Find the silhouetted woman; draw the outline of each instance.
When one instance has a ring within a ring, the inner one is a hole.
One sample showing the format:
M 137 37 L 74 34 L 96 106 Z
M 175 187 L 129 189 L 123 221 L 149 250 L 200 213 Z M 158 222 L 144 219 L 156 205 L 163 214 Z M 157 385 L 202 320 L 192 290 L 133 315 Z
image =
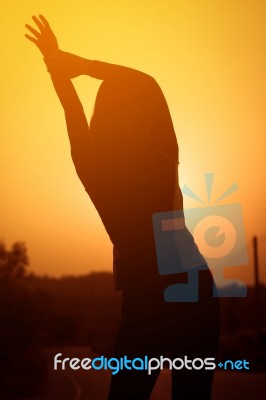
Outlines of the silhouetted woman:
M 57 41 L 45 17 L 32 18 L 40 30 L 25 25 L 34 36 L 25 35 L 34 42 L 42 52 L 56 91 L 64 109 L 71 148 L 72 157 L 77 173 L 99 214 L 114 247 L 114 271 L 117 290 L 123 290 L 122 317 L 116 343 L 115 356 L 142 357 L 146 356 L 177 358 L 216 357 L 219 333 L 219 317 L 217 300 L 212 297 L 212 278 L 204 260 L 198 252 L 198 259 L 202 261 L 203 270 L 199 275 L 199 302 L 171 301 L 165 297 L 166 289 L 172 285 L 188 283 L 188 272 L 177 269 L 175 274 L 159 274 L 152 218 L 153 214 L 164 213 L 183 209 L 182 195 L 178 183 L 178 146 L 169 110 L 161 89 L 152 77 L 136 70 L 106 63 L 87 60 L 59 50 Z M 149 399 L 159 373 L 157 369 L 149 376 L 147 371 L 133 370 L 123 370 L 112 376 L 108 399 Z M 191 399 L 198 396 L 206 400 L 211 398 L 213 371 L 197 370 L 185 369 L 172 371 L 172 399 Z M 103 81 L 98 91 L 93 115 L 89 126 L 79 99 L 70 78 L 85 74 Z M 197 254 L 197 249 L 191 236 L 185 228 L 185 238 L 189 243 L 188 250 L 194 246 L 193 252 Z

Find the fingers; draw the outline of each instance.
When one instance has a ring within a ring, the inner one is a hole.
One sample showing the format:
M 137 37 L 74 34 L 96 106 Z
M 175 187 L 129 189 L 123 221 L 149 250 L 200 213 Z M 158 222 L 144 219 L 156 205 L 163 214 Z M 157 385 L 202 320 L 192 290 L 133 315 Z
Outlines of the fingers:
M 45 27 L 50 29 L 50 26 L 48 22 L 43 15 L 40 14 L 39 17 L 40 18 L 42 22 Z
M 29 40 L 36 44 L 38 43 L 36 42 L 38 42 L 36 38 L 34 38 L 27 34 L 25 34 L 25 37 Z
M 39 38 L 41 35 L 38 31 L 31 27 L 30 25 L 26 24 L 25 27 L 35 36 L 37 37 L 35 38 Z
M 43 23 L 41 22 L 40 21 L 36 16 L 32 16 L 33 21 L 34 21 L 42 33 L 42 31 L 43 31 L 45 27 Z
M 36 25 L 35 28 L 28 24 L 25 25 L 28 30 L 31 34 L 25 34 L 26 38 L 37 45 L 37 46 L 43 55 L 46 56 L 59 50 L 57 40 L 55 36 L 50 27 L 48 22 L 43 15 L 39 15 L 39 17 L 33 16 L 31 17 Z
M 31 26 L 28 24 L 25 25 L 28 30 L 37 38 L 39 38 L 41 35 L 45 30 L 45 29 L 49 29 L 50 31 L 50 27 L 48 22 L 43 15 L 39 15 L 39 20 L 36 16 L 32 16 L 33 21 L 35 22 L 37 26 L 40 30 L 40 32 L 39 32 Z

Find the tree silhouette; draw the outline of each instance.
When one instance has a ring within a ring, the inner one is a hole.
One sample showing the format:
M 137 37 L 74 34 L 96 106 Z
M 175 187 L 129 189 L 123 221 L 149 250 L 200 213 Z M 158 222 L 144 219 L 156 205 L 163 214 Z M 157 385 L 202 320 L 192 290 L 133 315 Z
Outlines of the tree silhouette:
M 20 279 L 25 277 L 27 273 L 27 268 L 29 265 L 29 261 L 26 244 L 22 242 L 17 242 L 12 245 L 11 250 L 7 250 L 6 246 L 5 246 L 4 242 L 0 242 L 0 281 L 7 282 L 11 282 L 15 280 Z
M 22 242 L 17 242 L 13 244 L 10 250 L 6 248 L 4 243 L 0 241 L 0 349 L 0 399 L 17 399 L 38 394 L 46 383 L 47 369 L 46 361 L 42 352 L 41 346 L 38 342 L 35 332 L 40 329 L 37 324 L 40 312 L 39 307 L 39 297 L 35 293 L 31 293 L 26 286 L 27 269 L 29 262 L 26 245 Z

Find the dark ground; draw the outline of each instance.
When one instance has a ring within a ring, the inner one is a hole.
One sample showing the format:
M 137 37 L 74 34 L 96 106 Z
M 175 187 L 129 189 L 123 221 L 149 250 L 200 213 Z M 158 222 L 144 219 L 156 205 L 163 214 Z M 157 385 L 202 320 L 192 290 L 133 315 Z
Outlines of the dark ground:
M 107 371 L 74 371 L 69 369 L 68 371 L 55 371 L 51 369 L 46 392 L 41 396 L 30 400 L 56 400 L 59 398 L 66 400 L 105 400 L 107 396 L 111 373 Z M 215 377 L 213 391 L 213 400 L 266 400 L 266 373 L 256 373 L 248 372 L 244 373 L 238 372 L 227 372 L 217 371 Z M 150 400 L 171 400 L 170 393 L 171 376 L 169 370 L 163 370 L 159 377 Z M 60 352 L 65 356 L 82 358 L 87 357 L 96 357 L 97 355 L 88 349 L 84 348 L 51 348 L 46 350 L 48 361 L 52 364 L 54 355 Z

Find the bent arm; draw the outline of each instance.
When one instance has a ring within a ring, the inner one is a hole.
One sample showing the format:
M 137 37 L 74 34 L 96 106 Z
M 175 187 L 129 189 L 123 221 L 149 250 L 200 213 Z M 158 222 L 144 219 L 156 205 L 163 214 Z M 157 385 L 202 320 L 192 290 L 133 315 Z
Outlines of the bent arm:
M 115 64 L 99 61 L 93 61 L 84 59 L 84 66 L 85 74 L 95 78 L 103 80 L 108 79 L 115 79 L 120 80 L 124 77 L 126 78 L 141 77 L 151 78 L 150 76 L 140 71 L 127 67 Z
M 63 74 L 71 79 L 81 75 L 87 75 L 94 78 L 102 80 L 111 79 L 120 81 L 124 78 L 142 77 L 147 79 L 148 78 L 152 79 L 149 75 L 134 69 L 127 67 L 115 64 L 99 61 L 91 60 L 60 50 L 55 52 L 45 59 L 47 66 L 49 71 L 53 70 Z

